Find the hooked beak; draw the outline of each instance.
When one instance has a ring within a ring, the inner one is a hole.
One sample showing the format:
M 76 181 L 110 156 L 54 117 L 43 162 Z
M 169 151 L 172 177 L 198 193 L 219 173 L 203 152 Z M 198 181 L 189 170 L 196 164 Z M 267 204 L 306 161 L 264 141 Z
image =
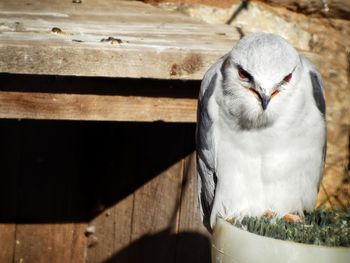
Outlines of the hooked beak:
M 252 88 L 248 89 L 253 93 L 260 99 L 261 105 L 263 110 L 267 110 L 266 109 L 270 101 L 271 97 L 267 95 Z
M 261 105 L 263 110 L 267 110 L 266 109 L 269 103 L 271 98 L 270 97 L 265 95 L 266 94 L 259 94 L 259 97 L 261 101 Z

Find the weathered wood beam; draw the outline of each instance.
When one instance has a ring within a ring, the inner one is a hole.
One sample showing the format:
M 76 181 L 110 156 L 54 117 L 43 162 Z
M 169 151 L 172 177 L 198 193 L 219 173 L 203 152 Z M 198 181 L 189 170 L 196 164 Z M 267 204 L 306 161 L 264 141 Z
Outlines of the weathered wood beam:
M 29 0 L 25 3 L 19 0 L 0 2 L 0 72 L 13 73 L 56 75 L 146 78 L 169 79 L 201 79 L 204 73 L 210 65 L 222 55 L 232 48 L 232 44 L 239 39 L 239 34 L 235 29 L 225 25 L 207 25 L 179 13 L 165 11 L 137 1 L 107 1 L 91 2 L 87 1 L 80 5 L 54 0 L 49 3 Z
M 151 97 L 135 96 L 101 95 L 79 94 L 69 94 L 22 92 L 18 92 L 0 91 L 0 118 L 39 119 L 66 120 L 92 120 L 115 121 L 154 121 L 177 122 L 196 122 L 196 111 L 197 103 L 196 99 L 182 98 Z

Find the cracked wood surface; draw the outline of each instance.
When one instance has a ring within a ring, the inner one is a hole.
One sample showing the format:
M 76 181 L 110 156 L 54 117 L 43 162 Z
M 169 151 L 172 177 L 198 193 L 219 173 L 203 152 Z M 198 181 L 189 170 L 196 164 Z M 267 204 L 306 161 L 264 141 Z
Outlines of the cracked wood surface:
M 203 74 L 211 64 L 230 49 L 239 36 L 235 29 L 227 26 L 213 26 L 202 23 L 175 12 L 169 12 L 135 1 L 103 1 L 93 2 L 85 1 L 81 4 L 59 1 L 42 2 L 32 0 L 26 1 L 0 1 L 0 72 L 84 76 L 127 77 L 138 78 L 181 79 L 201 79 Z

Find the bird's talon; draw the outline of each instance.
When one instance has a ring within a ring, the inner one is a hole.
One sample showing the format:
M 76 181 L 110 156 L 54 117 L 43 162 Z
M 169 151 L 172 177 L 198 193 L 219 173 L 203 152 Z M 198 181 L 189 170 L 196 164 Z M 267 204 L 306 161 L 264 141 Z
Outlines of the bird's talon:
M 236 220 L 235 221 L 235 217 L 230 217 L 226 219 L 226 221 L 232 224 L 234 224 Z
M 299 222 L 302 220 L 300 216 L 299 215 L 291 214 L 285 214 L 283 218 L 286 222 L 290 223 L 294 223 Z
M 271 218 L 275 215 L 273 211 L 270 209 L 266 211 L 263 215 L 264 217 Z

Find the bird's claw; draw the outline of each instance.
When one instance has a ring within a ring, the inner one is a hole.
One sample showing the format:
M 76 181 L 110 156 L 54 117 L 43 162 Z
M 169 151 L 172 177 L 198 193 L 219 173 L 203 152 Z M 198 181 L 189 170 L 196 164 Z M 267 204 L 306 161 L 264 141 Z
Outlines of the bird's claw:
M 276 214 L 270 209 L 266 211 L 265 212 L 263 215 L 263 216 L 269 218 L 271 218 Z
M 288 213 L 284 215 L 283 218 L 286 222 L 291 223 L 293 223 L 300 222 L 302 219 L 299 215 L 291 214 Z

